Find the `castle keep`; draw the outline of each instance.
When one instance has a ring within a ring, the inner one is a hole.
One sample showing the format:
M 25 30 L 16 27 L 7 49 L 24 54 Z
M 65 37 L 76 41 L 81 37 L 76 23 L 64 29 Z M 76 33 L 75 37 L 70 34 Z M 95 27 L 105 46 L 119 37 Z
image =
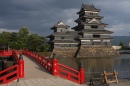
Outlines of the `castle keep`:
M 71 26 L 69 26 L 65 24 L 61 21 L 60 21 L 50 29 L 55 31 L 54 32 L 54 33 L 46 37 L 50 38 L 49 44 L 50 42 L 52 49 L 52 51 L 51 58 L 53 53 L 55 53 L 57 58 L 74 58 L 74 57 L 78 58 L 95 57 L 109 57 L 117 55 L 117 52 L 112 48 L 110 40 L 112 40 L 112 38 L 110 36 L 113 32 L 103 29 L 109 24 L 102 23 L 101 20 L 103 17 L 98 15 L 98 14 L 100 11 L 100 9 L 95 8 L 93 4 L 91 5 L 86 4 L 82 4 L 80 11 L 76 13 L 79 15 L 79 18 L 76 20 L 75 21 L 77 24 L 78 25 L 72 28 L 73 31 L 68 31 L 67 29 Z

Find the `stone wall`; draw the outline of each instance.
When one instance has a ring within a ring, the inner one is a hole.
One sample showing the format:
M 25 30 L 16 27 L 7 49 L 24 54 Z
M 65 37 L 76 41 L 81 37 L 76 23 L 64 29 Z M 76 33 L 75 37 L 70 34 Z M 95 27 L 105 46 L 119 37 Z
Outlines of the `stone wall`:
M 81 45 L 78 53 L 77 54 L 77 58 L 81 58 L 92 57 L 113 57 L 119 55 L 119 53 L 113 48 L 111 47 L 113 46 L 107 45 L 95 45 L 89 46 L 91 45 L 87 46 Z
M 56 58 L 74 58 L 77 51 L 78 47 L 55 47 L 52 52 L 50 56 L 51 59 L 53 57 L 53 53 L 55 53 L 56 54 Z
M 82 45 L 78 48 L 79 47 L 55 47 L 52 52 L 50 56 L 51 59 L 53 57 L 53 53 L 57 54 L 56 55 L 56 58 L 76 58 L 74 57 L 79 58 L 96 57 L 113 57 L 119 55 L 119 54 L 112 46 L 108 45 L 91 45 L 93 46 L 89 45 Z

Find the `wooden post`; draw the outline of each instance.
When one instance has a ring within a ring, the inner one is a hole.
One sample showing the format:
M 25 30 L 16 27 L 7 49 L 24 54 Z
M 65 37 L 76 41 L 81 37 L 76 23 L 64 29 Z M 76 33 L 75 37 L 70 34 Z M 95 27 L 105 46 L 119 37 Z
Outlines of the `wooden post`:
M 52 67 L 52 75 L 56 76 L 57 74 L 58 76 L 58 70 L 57 59 L 55 59 L 55 54 L 53 54 Z
M 118 82 L 117 73 L 114 69 L 114 74 L 117 84 Z
M 18 63 L 19 65 L 19 78 L 23 78 L 24 76 L 24 61 L 22 55 L 23 54 L 20 54 Z
M 84 77 L 85 77 L 84 73 L 84 69 L 82 64 L 80 64 L 80 83 L 83 84 L 84 84 Z

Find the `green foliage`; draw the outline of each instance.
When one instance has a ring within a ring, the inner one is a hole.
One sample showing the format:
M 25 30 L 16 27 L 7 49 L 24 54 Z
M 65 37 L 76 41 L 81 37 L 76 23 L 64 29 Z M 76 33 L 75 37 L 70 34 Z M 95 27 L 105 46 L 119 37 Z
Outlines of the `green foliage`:
M 9 48 L 18 50 L 23 49 L 27 49 L 33 51 L 39 52 L 48 51 L 50 47 L 50 45 L 46 43 L 46 38 L 42 36 L 38 36 L 37 34 L 30 34 L 28 29 L 27 27 L 23 27 L 18 31 L 20 32 L 15 33 L 17 32 L 11 32 L 13 33 L 7 32 L 2 32 L 0 35 L 0 44 L 8 45 L 9 47 Z
M 123 48 L 124 48 L 124 45 L 121 41 L 119 45 L 120 46 Z
M 121 46 L 121 50 L 128 50 L 129 48 L 130 47 L 124 46 L 124 43 L 122 42 L 120 42 L 119 46 Z

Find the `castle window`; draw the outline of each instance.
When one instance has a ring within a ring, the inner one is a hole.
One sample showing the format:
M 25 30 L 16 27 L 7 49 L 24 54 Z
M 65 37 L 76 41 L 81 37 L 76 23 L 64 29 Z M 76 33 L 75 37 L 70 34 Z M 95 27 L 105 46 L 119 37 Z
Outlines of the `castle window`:
M 92 26 L 90 27 L 92 28 L 97 28 L 99 27 L 94 25 Z
M 90 13 L 90 15 L 93 15 L 93 13 Z
M 93 13 L 93 15 L 97 15 L 97 13 Z
M 93 35 L 94 38 L 100 38 L 100 35 Z
M 66 38 L 62 36 L 61 39 L 65 39 Z
M 61 30 L 59 29 L 57 29 L 57 32 L 61 32 Z

